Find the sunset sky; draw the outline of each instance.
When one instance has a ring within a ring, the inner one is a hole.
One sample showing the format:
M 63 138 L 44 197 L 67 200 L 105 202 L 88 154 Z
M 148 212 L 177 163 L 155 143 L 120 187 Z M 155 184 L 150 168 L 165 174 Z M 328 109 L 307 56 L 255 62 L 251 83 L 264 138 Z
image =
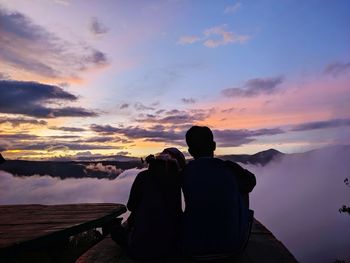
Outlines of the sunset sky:
M 7 158 L 56 160 L 119 155 L 140 156 L 158 152 L 168 146 L 176 146 L 185 151 L 184 133 L 194 124 L 212 127 L 218 147 L 216 154 L 253 153 L 271 148 L 290 153 L 304 151 L 331 145 L 350 144 L 350 0 L 321 1 L 284 0 L 208 1 L 173 0 L 161 1 L 24 0 L 0 0 L 0 152 Z

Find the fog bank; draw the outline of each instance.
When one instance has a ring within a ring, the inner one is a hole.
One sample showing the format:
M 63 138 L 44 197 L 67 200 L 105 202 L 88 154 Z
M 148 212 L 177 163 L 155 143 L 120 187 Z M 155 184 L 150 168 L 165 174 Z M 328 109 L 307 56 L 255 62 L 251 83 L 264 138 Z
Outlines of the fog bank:
M 77 203 L 106 202 L 126 203 L 128 198 L 131 185 L 135 177 L 141 170 L 135 168 L 124 171 L 116 179 L 112 180 L 107 179 L 87 178 L 75 179 L 71 178 L 63 180 L 55 177 L 47 176 L 16 177 L 6 172 L 0 171 L 0 204 L 54 204 Z
M 350 147 L 333 147 L 300 154 L 289 155 L 279 161 L 273 162 L 264 167 L 256 166 L 245 166 L 257 175 L 257 185 L 251 196 L 251 204 L 257 218 L 279 239 L 287 246 L 300 262 L 333 262 L 337 259 L 348 259 L 350 254 L 350 237 L 349 233 L 350 215 L 338 213 L 338 209 L 345 204 L 350 206 L 350 188 L 344 184 L 344 179 L 350 176 Z

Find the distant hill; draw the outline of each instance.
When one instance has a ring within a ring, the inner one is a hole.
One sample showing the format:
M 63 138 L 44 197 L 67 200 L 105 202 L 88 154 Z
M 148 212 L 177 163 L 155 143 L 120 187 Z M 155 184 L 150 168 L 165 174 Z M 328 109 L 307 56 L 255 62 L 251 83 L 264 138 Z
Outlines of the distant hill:
M 280 158 L 285 155 L 285 154 L 277 150 L 273 149 L 263 151 L 259 152 L 252 155 L 245 154 L 237 155 L 229 155 L 217 156 L 220 158 L 224 160 L 228 160 L 236 162 L 244 163 L 245 164 L 259 164 L 263 166 L 270 162 L 271 161 Z
M 13 160 L 8 160 L 0 165 L 0 170 L 5 171 L 17 176 L 27 176 L 38 175 L 42 176 L 47 175 L 54 177 L 58 177 L 62 179 L 71 178 L 84 178 L 89 177 L 114 179 L 124 170 L 130 169 L 136 167 L 140 168 L 144 165 L 139 161 L 129 161 L 125 162 L 115 161 L 84 162 L 84 161 L 79 162 L 71 161 L 35 161 Z
M 77 156 L 72 157 L 74 158 L 68 157 L 55 157 L 51 159 L 47 159 L 46 161 L 62 162 L 73 162 L 71 161 L 78 162 L 103 162 L 107 161 L 124 162 L 139 162 L 141 158 L 127 156 L 123 155 L 99 155 L 101 156 L 95 155 L 81 155 Z
M 42 176 L 47 175 L 54 177 L 58 177 L 62 179 L 71 178 L 83 178 L 90 177 L 103 179 L 101 178 L 115 179 L 122 171 L 136 167 L 140 168 L 144 166 L 138 158 L 119 156 L 113 156 L 119 161 L 108 161 L 104 160 L 98 161 L 90 161 L 88 156 L 86 159 L 82 158 L 78 161 L 37 161 L 15 160 L 8 160 L 0 165 L 0 170 L 8 172 L 16 176 L 27 176 L 38 175 Z M 281 157 L 284 154 L 274 149 L 271 149 L 251 155 L 246 154 L 238 155 L 231 155 L 217 156 L 224 160 L 229 160 L 246 164 L 259 164 L 263 166 L 271 161 Z

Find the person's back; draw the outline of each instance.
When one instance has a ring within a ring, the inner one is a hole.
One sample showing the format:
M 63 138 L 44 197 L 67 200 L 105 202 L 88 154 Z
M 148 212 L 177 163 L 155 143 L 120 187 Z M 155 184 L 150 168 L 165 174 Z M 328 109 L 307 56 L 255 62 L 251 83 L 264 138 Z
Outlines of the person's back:
M 202 256 L 231 255 L 239 251 L 242 245 L 243 237 L 245 233 L 242 233 L 242 220 L 246 220 L 248 210 L 244 206 L 238 191 L 238 187 L 235 176 L 225 166 L 223 161 L 215 158 L 201 158 L 190 162 L 184 171 L 182 187 L 186 204 L 186 207 L 183 218 L 183 245 L 186 253 L 195 257 Z
M 131 213 L 130 217 L 128 220 L 132 229 L 128 241 L 128 249 L 131 256 L 141 259 L 146 259 L 167 257 L 176 253 L 178 248 L 178 240 L 181 212 L 181 194 L 178 170 L 175 163 L 154 159 L 150 164 L 148 169 L 138 174 L 133 184 L 127 206 Z
M 189 146 L 189 150 L 194 159 L 185 167 L 182 178 L 182 188 L 185 200 L 185 210 L 183 218 L 183 247 L 184 253 L 196 259 L 212 259 L 230 256 L 238 253 L 241 249 L 247 233 L 248 219 L 248 207 L 243 201 L 239 188 L 239 183 L 237 178 L 246 172 L 247 177 L 251 176 L 255 179 L 254 175 L 237 165 L 241 169 L 232 169 L 228 163 L 213 157 L 213 152 L 215 149 L 215 143 L 209 128 L 195 126 L 190 129 L 186 135 L 186 140 Z

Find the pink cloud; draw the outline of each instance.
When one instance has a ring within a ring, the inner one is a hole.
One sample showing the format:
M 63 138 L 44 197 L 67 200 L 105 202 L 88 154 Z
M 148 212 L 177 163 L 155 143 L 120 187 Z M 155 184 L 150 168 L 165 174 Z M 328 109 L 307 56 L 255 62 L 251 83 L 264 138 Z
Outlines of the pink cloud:
M 214 102 L 204 104 L 197 106 L 210 108 L 214 107 L 219 109 L 206 121 L 217 128 L 251 128 L 272 127 L 299 124 L 304 122 L 317 121 L 340 118 L 350 118 L 350 77 L 345 76 L 342 78 L 332 78 L 324 77 L 321 79 L 315 79 L 299 84 L 290 82 L 285 84 L 282 89 L 272 94 L 267 94 L 256 97 L 248 97 L 224 98 Z M 225 111 L 225 109 L 229 109 L 233 107 L 236 109 L 246 109 L 243 111 Z

